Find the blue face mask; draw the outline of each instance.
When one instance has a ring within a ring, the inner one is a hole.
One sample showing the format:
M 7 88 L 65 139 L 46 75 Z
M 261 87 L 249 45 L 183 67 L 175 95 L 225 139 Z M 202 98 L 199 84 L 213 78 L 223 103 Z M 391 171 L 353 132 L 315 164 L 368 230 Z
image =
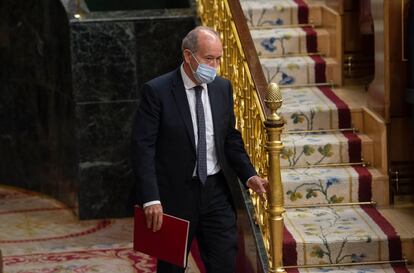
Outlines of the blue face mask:
M 212 67 L 205 64 L 200 64 L 197 59 L 191 51 L 191 53 L 192 55 L 198 64 L 197 70 L 195 72 L 193 69 L 190 64 L 190 68 L 196 80 L 200 83 L 206 83 L 206 84 L 210 83 L 215 79 L 216 75 L 216 69 Z

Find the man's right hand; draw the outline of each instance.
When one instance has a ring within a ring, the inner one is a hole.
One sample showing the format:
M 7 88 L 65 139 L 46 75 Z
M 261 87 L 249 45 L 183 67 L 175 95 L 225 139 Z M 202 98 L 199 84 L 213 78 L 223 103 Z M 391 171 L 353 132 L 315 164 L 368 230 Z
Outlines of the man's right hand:
M 155 232 L 161 229 L 163 218 L 163 210 L 161 204 L 153 204 L 155 205 L 151 205 L 144 208 L 144 213 L 146 218 L 147 226 L 148 228 L 153 230 L 153 232 Z

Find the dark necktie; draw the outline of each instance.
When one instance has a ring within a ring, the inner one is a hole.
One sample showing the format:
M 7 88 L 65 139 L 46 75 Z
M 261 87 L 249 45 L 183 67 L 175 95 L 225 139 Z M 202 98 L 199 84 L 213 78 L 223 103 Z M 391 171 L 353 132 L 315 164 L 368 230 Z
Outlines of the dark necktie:
M 197 157 L 197 170 L 200 181 L 204 184 L 207 178 L 207 165 L 206 142 L 206 129 L 204 111 L 201 95 L 203 90 L 202 86 L 196 86 L 194 87 L 196 98 L 196 110 L 197 120 L 198 134 Z

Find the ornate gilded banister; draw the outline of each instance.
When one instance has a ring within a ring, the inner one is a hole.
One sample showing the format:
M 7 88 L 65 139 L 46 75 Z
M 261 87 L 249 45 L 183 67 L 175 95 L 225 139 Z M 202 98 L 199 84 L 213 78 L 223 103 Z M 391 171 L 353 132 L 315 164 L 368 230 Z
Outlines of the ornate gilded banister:
M 283 120 L 275 120 L 276 110 L 281 104 L 281 99 L 276 102 L 274 98 L 280 98 L 280 92 L 277 87 L 273 85 L 269 86 L 270 93 L 267 93 L 267 84 L 240 5 L 239 0 L 198 0 L 198 12 L 203 25 L 209 26 L 220 33 L 223 44 L 223 56 L 220 68 L 220 74 L 231 81 L 233 86 L 236 126 L 241 131 L 245 144 L 246 149 L 259 175 L 263 177 L 268 177 L 270 186 L 267 201 L 263 201 L 255 194 L 251 194 L 255 212 L 256 222 L 261 229 L 270 264 L 269 272 L 283 272 L 282 257 L 283 227 L 283 190 L 280 175 L 280 153 L 283 146 L 279 138 L 283 127 Z M 271 108 L 271 112 L 265 106 L 265 102 Z M 278 93 L 275 97 L 276 88 Z

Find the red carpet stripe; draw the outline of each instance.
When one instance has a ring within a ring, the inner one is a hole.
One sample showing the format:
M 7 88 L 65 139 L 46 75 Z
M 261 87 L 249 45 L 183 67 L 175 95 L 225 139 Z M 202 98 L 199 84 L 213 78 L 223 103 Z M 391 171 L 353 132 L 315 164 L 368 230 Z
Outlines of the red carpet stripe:
M 406 266 L 404 265 L 392 265 L 392 267 L 395 273 L 410 273 L 410 272 Z
M 351 114 L 349 109 L 346 103 L 342 100 L 333 92 L 331 88 L 327 87 L 319 87 L 323 94 L 327 97 L 336 105 L 338 113 L 339 124 L 339 128 L 350 128 L 351 126 Z
M 315 68 L 315 82 L 318 83 L 323 83 L 327 82 L 326 77 L 326 73 L 325 75 L 326 69 L 326 63 L 324 59 L 322 57 L 318 56 L 314 55 L 316 56 L 309 56 L 313 59 Z
M 309 9 L 307 4 L 302 0 L 294 0 L 294 1 L 298 6 L 298 20 L 299 24 L 307 24 L 309 19 L 308 20 L 309 14 Z
M 112 248 L 108 249 L 94 249 L 74 251 L 53 253 L 40 253 L 20 255 L 16 255 L 4 257 L 4 265 L 8 266 L 8 267 L 20 264 L 41 264 L 56 263 L 70 261 L 75 264 L 77 260 L 83 260 L 92 259 L 96 257 L 109 256 L 113 256 L 114 255 L 133 264 L 131 264 L 137 273 L 148 272 L 155 272 L 156 268 L 155 259 L 151 257 L 144 257 L 138 254 L 130 248 Z M 43 269 L 41 272 L 58 272 L 56 268 L 53 270 Z M 85 272 L 82 270 L 77 270 L 75 266 L 70 272 Z M 24 270 L 18 272 L 40 272 L 34 269 L 28 271 Z M 59 266 L 57 268 L 63 268 L 65 267 Z
M 296 265 L 297 263 L 297 258 L 296 241 L 286 227 L 284 227 L 283 242 L 283 264 L 287 266 L 288 265 Z
M 359 137 L 359 136 L 352 132 L 343 132 L 343 135 L 348 138 L 348 144 L 349 162 L 352 163 L 356 163 L 361 162 L 361 140 Z
M 317 34 L 313 27 L 303 27 L 302 28 L 306 33 L 306 42 L 307 52 L 310 53 L 316 53 L 317 51 Z
M 0 243 L 4 244 L 11 243 L 23 243 L 32 242 L 47 241 L 52 240 L 65 239 L 75 237 L 77 237 L 89 234 L 96 232 L 109 226 L 112 222 L 111 220 L 102 220 L 94 227 L 83 231 L 65 235 L 59 236 L 50 237 L 33 239 L 12 240 L 0 240 Z
M 380 214 L 378 210 L 373 207 L 369 205 L 360 206 L 374 221 L 382 230 L 387 236 L 388 237 L 389 251 L 389 260 L 401 260 L 402 258 L 402 251 L 400 238 L 391 224 Z
M 34 212 L 52 211 L 57 210 L 66 210 L 71 211 L 67 208 L 61 207 L 58 207 L 54 208 L 40 208 L 26 209 L 16 210 L 4 211 L 0 211 L 0 215 L 9 214 L 23 213 Z
M 358 166 L 354 166 L 355 171 L 359 174 L 359 191 L 358 189 L 359 202 L 368 202 L 372 200 L 372 176 L 371 174 L 366 167 Z

